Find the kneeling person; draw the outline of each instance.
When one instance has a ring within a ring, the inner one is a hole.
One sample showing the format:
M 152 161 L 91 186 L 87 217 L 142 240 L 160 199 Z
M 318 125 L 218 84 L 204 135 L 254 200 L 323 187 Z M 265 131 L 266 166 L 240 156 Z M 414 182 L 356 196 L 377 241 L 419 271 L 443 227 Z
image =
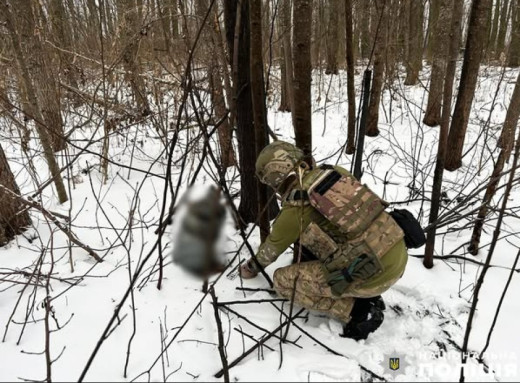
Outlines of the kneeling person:
M 345 323 L 343 336 L 355 339 L 364 339 L 382 324 L 385 306 L 380 295 L 391 287 L 403 275 L 408 257 L 402 230 L 385 210 L 387 204 L 365 186 L 360 183 L 346 170 L 340 167 L 326 165 L 315 168 L 303 161 L 303 152 L 293 145 L 282 141 L 275 141 L 263 149 L 256 162 L 256 172 L 261 182 L 270 186 L 278 193 L 282 201 L 282 209 L 273 224 L 271 233 L 258 250 L 256 257 L 261 266 L 266 267 L 277 259 L 290 245 L 299 241 L 304 250 L 303 254 L 312 254 L 310 258 L 302 255 L 301 262 L 277 269 L 274 274 L 274 287 L 279 294 L 289 299 L 294 295 L 294 302 L 306 308 L 323 312 Z M 246 279 L 255 277 L 259 270 L 251 258 L 240 269 L 241 276 Z

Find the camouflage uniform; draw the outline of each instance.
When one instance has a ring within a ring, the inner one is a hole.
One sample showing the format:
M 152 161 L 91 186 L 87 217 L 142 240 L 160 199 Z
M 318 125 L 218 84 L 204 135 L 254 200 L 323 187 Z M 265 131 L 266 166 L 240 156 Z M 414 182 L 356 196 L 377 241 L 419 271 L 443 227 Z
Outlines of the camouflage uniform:
M 324 312 L 344 322 L 348 322 L 355 298 L 367 298 L 380 295 L 393 285 L 403 274 L 408 256 L 401 231 L 386 212 L 381 212 L 371 226 L 360 236 L 367 237 L 367 243 L 374 242 L 374 247 L 384 252 L 377 255 L 380 260 L 382 271 L 366 280 L 350 283 L 338 293 L 326 282 L 332 270 L 325 267 L 322 260 L 304 262 L 277 269 L 274 274 L 274 285 L 277 292 L 290 300 L 295 289 L 294 302 L 306 308 Z M 282 203 L 282 209 L 273 224 L 271 233 L 259 249 L 257 256 L 259 263 L 265 267 L 272 263 L 292 244 L 300 239 L 300 234 L 315 225 L 330 237 L 337 246 L 334 253 L 343 255 L 348 258 L 349 254 L 357 255 L 350 239 L 310 204 L 308 200 L 297 200 L 291 199 L 301 188 L 296 187 L 287 192 Z M 306 173 L 302 181 L 304 191 L 320 170 L 316 169 Z M 344 175 L 351 175 L 347 170 L 335 166 L 335 170 Z M 385 230 L 378 232 L 377 225 L 384 225 Z M 313 254 L 320 258 L 319 254 Z

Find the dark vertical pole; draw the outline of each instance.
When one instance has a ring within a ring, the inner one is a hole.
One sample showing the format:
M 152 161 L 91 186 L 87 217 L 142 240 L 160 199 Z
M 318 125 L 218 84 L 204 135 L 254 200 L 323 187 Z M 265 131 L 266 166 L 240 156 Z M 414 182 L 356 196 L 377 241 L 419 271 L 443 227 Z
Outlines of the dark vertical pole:
M 356 178 L 360 180 L 362 176 L 362 172 L 361 167 L 365 136 L 366 128 L 367 116 L 369 103 L 372 71 L 368 69 L 364 71 L 363 88 L 363 92 L 362 111 L 358 134 L 358 139 L 356 149 L 354 167 L 353 173 Z

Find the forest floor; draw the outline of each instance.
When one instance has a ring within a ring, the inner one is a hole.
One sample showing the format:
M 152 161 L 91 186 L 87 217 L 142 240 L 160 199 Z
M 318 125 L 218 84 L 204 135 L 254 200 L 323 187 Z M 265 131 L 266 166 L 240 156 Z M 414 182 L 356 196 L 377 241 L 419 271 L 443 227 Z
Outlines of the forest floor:
M 34 227 L 0 250 L 0 337 L 0 381 L 44 380 L 48 373 L 45 350 L 49 349 L 53 381 L 77 381 L 129 284 L 129 279 L 155 242 L 167 166 L 162 144 L 151 124 L 136 124 L 118 132 L 111 139 L 109 177 L 104 185 L 97 155 L 84 151 L 66 174 L 75 180 L 70 202 L 59 206 L 51 188 L 45 189 L 41 201 L 48 210 L 72 216 L 71 228 L 78 238 L 105 259 L 100 264 L 78 247 L 69 251 L 67 238 L 35 210 L 31 213 Z M 487 181 L 492 169 L 496 143 L 518 72 L 484 67 L 473 104 L 462 169 L 445 173 L 442 213 L 455 219 L 438 231 L 436 256 L 462 256 L 436 260 L 434 269 L 424 269 L 421 258 L 410 257 L 405 274 L 384 296 L 387 308 L 381 329 L 359 342 L 339 337 L 341 322 L 307 311 L 290 326 L 286 344 L 272 338 L 229 371 L 231 381 L 343 381 L 375 379 L 367 370 L 390 381 L 458 381 L 460 373 L 460 353 L 474 286 L 488 251 L 497 214 L 486 223 L 478 257 L 469 255 L 465 249 L 471 235 L 473 216 L 463 216 L 480 203 L 479 197 L 456 209 L 459 202 Z M 149 380 L 156 381 L 215 381 L 214 374 L 221 370 L 216 323 L 210 295 L 203 298 L 201 281 L 189 276 L 166 257 L 162 289 L 157 290 L 157 251 L 145 266 L 132 297 L 124 302 L 118 320 L 104 341 L 85 378 L 89 381 Z M 426 227 L 439 130 L 421 124 L 427 98 L 427 82 L 405 88 L 402 76 L 384 91 L 380 112 L 380 136 L 366 140 L 363 181 L 395 207 L 412 210 Z M 351 158 L 340 152 L 347 136 L 346 73 L 331 77 L 316 73 L 313 82 L 313 143 L 317 162 L 337 163 L 350 169 Z M 515 272 L 482 364 L 470 357 L 465 373 L 467 381 L 520 381 L 520 347 L 518 327 L 520 279 Z M 480 353 L 484 345 L 520 243 L 518 221 L 514 216 L 520 206 L 520 192 L 516 186 L 508 203 L 509 212 L 480 295 L 469 343 L 470 351 Z M 256 342 L 240 334 L 241 330 L 258 339 L 265 333 L 233 313 L 221 313 L 227 359 L 231 361 Z M 268 331 L 274 330 L 284 319 L 277 308 L 288 310 L 288 304 L 264 302 L 229 306 L 235 311 Z M 214 286 L 219 301 L 273 299 L 267 291 L 247 292 L 237 290 L 241 282 L 228 269 Z M 29 195 L 36 189 L 14 136 L 2 143 L 24 195 Z M 293 141 L 290 113 L 277 112 L 279 94 L 269 94 L 269 125 L 280 138 Z M 243 242 L 228 213 L 224 234 L 225 255 L 230 260 Z M 202 151 L 198 148 L 188 157 L 186 173 L 179 175 L 180 162 L 172 168 L 174 186 L 182 175 L 181 194 L 195 171 Z M 97 126 L 93 122 L 74 132 L 75 145 L 67 155 L 71 158 L 89 141 Z M 47 274 L 53 264 L 49 293 L 51 311 L 46 309 L 45 277 L 28 279 L 35 269 Z M 212 183 L 213 168 L 207 164 L 195 180 L 201 189 Z M 175 162 L 196 133 L 183 131 L 173 158 Z M 271 277 L 276 268 L 291 263 L 291 249 L 265 270 Z M 264 289 L 270 287 L 261 276 L 244 282 L 242 287 Z M 67 115 L 68 128 L 88 118 L 87 111 Z M 46 179 L 45 163 L 38 155 L 34 160 L 37 176 Z M 234 193 L 240 185 L 235 168 L 227 172 Z M 175 223 L 161 243 L 168 255 Z M 389 358 L 401 358 L 398 371 L 388 369 Z M 45 315 L 48 310 L 51 330 L 46 348 Z M 254 250 L 260 244 L 257 228 L 249 239 Z M 94 153 L 101 153 L 102 140 L 98 141 L 88 147 Z M 3 135 L 8 136 L 8 121 L 0 120 Z M 174 115 L 173 101 L 160 106 Z M 415 249 L 409 254 L 422 256 L 424 249 Z M 248 258 L 248 251 L 243 247 L 240 258 Z M 117 164 L 128 165 L 143 171 L 130 170 Z M 357 82 L 356 91 L 359 103 L 360 86 Z M 494 201 L 501 201 L 502 188 Z M 426 67 L 421 78 L 429 78 Z M 127 354 L 129 367 L 124 377 Z M 43 253 L 43 265 L 37 265 Z

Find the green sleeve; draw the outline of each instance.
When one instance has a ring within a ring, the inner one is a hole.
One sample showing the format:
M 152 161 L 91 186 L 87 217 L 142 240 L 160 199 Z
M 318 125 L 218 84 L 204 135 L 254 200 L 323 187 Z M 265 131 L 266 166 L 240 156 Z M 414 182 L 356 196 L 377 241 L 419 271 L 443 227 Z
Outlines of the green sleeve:
M 300 235 L 300 231 L 303 231 L 311 221 L 311 214 L 314 209 L 310 206 L 284 206 L 275 220 L 272 226 L 272 230 L 264 242 L 260 246 L 256 256 L 260 264 L 265 267 L 272 263 L 292 244 L 297 241 Z

